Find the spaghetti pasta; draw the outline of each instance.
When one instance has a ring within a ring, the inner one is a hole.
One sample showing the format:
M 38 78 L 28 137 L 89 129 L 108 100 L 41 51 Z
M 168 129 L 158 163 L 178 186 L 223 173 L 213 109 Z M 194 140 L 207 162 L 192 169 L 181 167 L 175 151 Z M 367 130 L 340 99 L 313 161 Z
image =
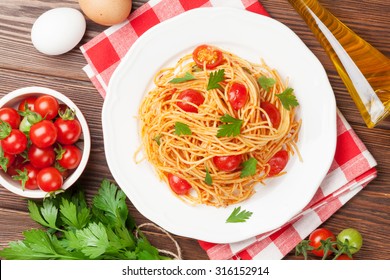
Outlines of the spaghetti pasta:
M 255 184 L 264 183 L 266 178 L 281 175 L 289 157 L 295 154 L 300 124 L 295 115 L 295 108 L 283 106 L 280 97 L 288 88 L 276 71 L 267 66 L 264 62 L 257 64 L 250 62 L 231 53 L 213 46 L 207 46 L 208 50 L 183 56 L 174 67 L 162 69 L 156 73 L 154 80 L 155 88 L 146 94 L 139 108 L 139 116 L 143 151 L 146 159 L 153 165 L 159 177 L 168 184 L 179 198 L 194 204 L 203 204 L 222 207 L 248 199 L 255 191 Z M 236 134 L 230 132 L 220 136 L 221 128 L 232 128 L 236 123 Z M 281 151 L 285 152 L 287 158 L 277 158 Z M 262 85 L 260 80 L 268 81 L 268 85 Z M 183 133 L 179 131 L 180 126 L 186 129 Z M 193 90 L 192 95 L 186 96 L 189 90 Z M 215 63 L 220 54 L 222 59 Z M 211 81 L 214 77 L 214 85 L 210 86 Z

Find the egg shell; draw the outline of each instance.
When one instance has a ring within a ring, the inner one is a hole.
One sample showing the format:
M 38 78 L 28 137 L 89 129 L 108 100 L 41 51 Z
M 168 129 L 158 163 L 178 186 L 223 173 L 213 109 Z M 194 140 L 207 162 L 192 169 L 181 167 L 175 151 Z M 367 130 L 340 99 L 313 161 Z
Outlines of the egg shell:
M 73 49 L 81 40 L 86 30 L 86 20 L 81 12 L 72 8 L 62 7 L 64 8 L 55 8 L 47 11 L 37 18 L 33 25 L 31 33 L 31 39 L 34 46 L 37 50 L 47 55 L 59 55 L 67 52 Z

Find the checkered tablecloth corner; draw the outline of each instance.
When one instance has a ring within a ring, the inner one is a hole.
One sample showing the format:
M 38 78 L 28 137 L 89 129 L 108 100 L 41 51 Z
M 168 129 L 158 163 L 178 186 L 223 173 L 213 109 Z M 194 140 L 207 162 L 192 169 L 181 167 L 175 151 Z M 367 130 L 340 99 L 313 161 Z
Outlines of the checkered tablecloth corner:
M 283 226 L 270 232 L 259 235 L 240 242 L 229 244 L 215 244 L 199 241 L 200 245 L 207 253 L 210 259 L 281 259 L 312 231 L 332 215 L 371 181 L 376 177 L 375 160 L 355 133 L 339 111 L 337 111 L 337 147 L 333 163 L 329 171 L 312 200 L 305 208 L 290 221 Z M 83 69 L 104 99 L 110 79 L 121 60 L 135 41 L 148 29 L 163 21 L 189 10 L 200 7 L 208 7 L 223 6 L 239 8 L 267 16 L 270 16 L 258 0 L 151 0 L 132 13 L 126 21 L 121 24 L 112 26 L 82 46 L 81 50 L 88 64 Z

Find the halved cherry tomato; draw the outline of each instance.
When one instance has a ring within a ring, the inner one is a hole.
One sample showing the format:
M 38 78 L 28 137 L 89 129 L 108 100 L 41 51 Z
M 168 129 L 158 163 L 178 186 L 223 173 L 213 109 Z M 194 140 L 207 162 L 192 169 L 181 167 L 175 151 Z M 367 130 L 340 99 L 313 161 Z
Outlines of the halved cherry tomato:
M 58 159 L 58 163 L 64 168 L 69 169 L 73 169 L 75 168 L 80 164 L 82 156 L 82 151 L 81 153 L 80 149 L 73 145 L 66 145 L 61 148 L 61 152 L 60 159 Z
M 61 174 L 56 168 L 52 167 L 47 167 L 40 170 L 37 176 L 37 183 L 40 189 L 47 192 L 51 192 L 60 189 L 63 184 L 63 178 Z
M 1 120 L 8 123 L 13 129 L 17 129 L 18 128 L 21 121 L 21 118 L 17 111 L 13 108 L 9 107 L 2 107 L 4 108 L 0 108 L 0 120 Z
M 43 95 L 39 97 L 35 100 L 34 107 L 34 111 L 41 115 L 44 119 L 49 120 L 53 119 L 57 116 L 59 108 L 59 104 L 56 98 L 52 96 L 48 95 Z
M 34 111 L 35 106 L 34 105 L 37 98 L 32 96 L 26 98 L 19 104 L 18 109 L 20 111 L 25 111 L 27 105 L 27 109 L 31 111 Z
M 269 178 L 271 176 L 274 176 L 278 174 L 284 169 L 288 162 L 289 157 L 287 151 L 283 150 L 279 150 L 268 162 L 268 163 L 270 166 L 270 170 L 268 174 Z
M 54 125 L 52 121 L 46 120 L 42 120 L 42 121 L 35 124 L 31 126 L 30 131 L 30 138 L 33 144 L 40 148 L 43 148 L 48 147 L 52 145 L 56 142 L 57 136 L 57 129 Z
M 240 165 L 242 161 L 242 156 L 240 155 L 232 155 L 230 156 L 217 156 L 213 157 L 213 161 L 215 165 L 218 169 L 223 171 L 230 172 L 236 170 Z
M 222 52 L 219 50 L 211 46 L 207 45 L 199 45 L 193 52 L 193 59 L 195 62 L 199 67 L 203 67 L 205 63 L 207 69 L 212 69 L 218 66 L 222 63 L 223 57 Z
M 276 106 L 269 102 L 262 102 L 260 106 L 267 114 L 274 128 L 278 128 L 281 120 L 281 116 L 279 111 L 276 107 Z M 265 115 L 265 114 L 262 113 L 261 116 L 263 120 L 265 120 L 267 119 Z
M 179 195 L 183 195 L 187 194 L 192 187 L 187 181 L 177 176 L 172 174 L 168 174 L 168 181 L 171 188 L 175 193 Z
M 309 245 L 313 247 L 314 249 L 310 252 L 317 256 L 323 257 L 324 255 L 324 250 L 322 249 L 315 249 L 318 248 L 322 245 L 321 240 L 325 242 L 329 238 L 331 242 L 335 242 L 336 238 L 334 234 L 329 230 L 325 228 L 318 228 L 311 233 L 309 237 Z M 328 257 L 332 252 L 328 247 L 329 250 L 327 254 Z M 335 247 L 335 246 L 336 245 L 332 246 Z
M 182 101 L 177 101 L 177 105 L 183 110 L 187 112 L 197 113 L 198 112 L 198 108 L 188 103 L 189 102 L 194 104 L 198 106 L 202 104 L 204 104 L 203 103 L 205 99 L 202 94 L 202 93 L 196 90 L 191 89 L 187 89 L 183 91 L 178 95 L 177 99 Z
M 248 99 L 248 95 L 246 87 L 242 84 L 238 83 L 233 83 L 228 93 L 228 99 L 230 103 L 234 110 L 238 110 L 242 108 L 246 103 Z
M 56 156 L 55 155 L 54 148 L 51 146 L 43 148 L 40 148 L 32 144 L 28 150 L 28 158 L 33 166 L 40 169 L 51 166 L 54 162 Z

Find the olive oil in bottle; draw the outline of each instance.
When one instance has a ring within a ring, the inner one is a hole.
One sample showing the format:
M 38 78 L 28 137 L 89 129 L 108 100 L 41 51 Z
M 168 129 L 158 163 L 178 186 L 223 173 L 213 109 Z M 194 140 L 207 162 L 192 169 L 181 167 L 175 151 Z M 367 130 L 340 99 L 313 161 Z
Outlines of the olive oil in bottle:
M 288 0 L 295 9 L 303 18 L 324 48 L 335 66 L 339 74 L 361 114 L 367 126 L 371 129 L 390 114 L 390 60 L 388 58 L 342 23 L 316 0 Z

